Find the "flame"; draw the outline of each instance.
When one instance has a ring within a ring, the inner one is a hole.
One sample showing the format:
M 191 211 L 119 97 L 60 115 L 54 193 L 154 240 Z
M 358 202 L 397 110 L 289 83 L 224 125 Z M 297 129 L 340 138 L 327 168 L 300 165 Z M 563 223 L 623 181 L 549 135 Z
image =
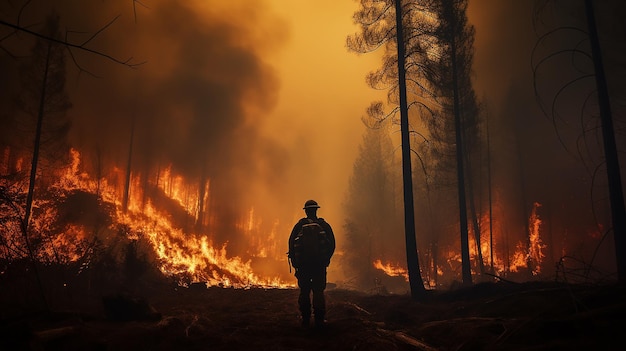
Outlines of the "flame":
M 92 179 L 87 172 L 80 172 L 81 156 L 77 150 L 71 149 L 70 154 L 71 161 L 67 168 L 61 171 L 57 181 L 49 187 L 49 191 L 59 194 L 66 194 L 78 190 L 97 195 L 102 202 L 111 204 L 115 207 L 113 226 L 128 228 L 122 232 L 129 241 L 145 239 L 155 254 L 158 267 L 162 273 L 174 277 L 179 277 L 179 285 L 187 285 L 193 282 L 204 282 L 209 286 L 235 287 L 240 288 L 255 286 L 282 288 L 294 287 L 293 283 L 283 281 L 278 277 L 261 277 L 253 271 L 250 260 L 245 260 L 237 256 L 229 256 L 227 249 L 228 242 L 218 246 L 211 240 L 210 235 L 186 231 L 174 225 L 169 214 L 159 210 L 151 201 L 142 196 L 139 176 L 132 177 L 131 195 L 128 200 L 127 208 L 124 209 L 119 195 L 121 191 L 109 183 L 105 177 L 101 179 Z M 44 261 L 66 264 L 80 260 L 86 249 L 85 243 L 91 236 L 87 234 L 85 226 L 77 224 L 68 224 L 57 233 L 52 233 L 49 229 L 58 217 L 55 206 L 51 205 L 49 200 L 37 199 L 33 207 L 38 210 L 38 215 L 33 217 L 31 230 L 44 238 L 45 246 L 38 256 Z M 173 174 L 171 166 L 164 169 L 156 179 L 156 185 L 165 195 L 178 204 L 192 218 L 198 219 L 199 198 L 182 176 Z M 276 236 L 274 227 L 269 235 L 262 237 L 269 237 L 270 246 L 264 246 L 264 241 L 260 238 L 258 225 L 261 221 L 253 215 L 255 210 L 251 209 L 244 229 L 247 234 L 258 237 L 252 248 L 260 255 L 268 255 Z M 208 205 L 210 182 L 206 181 L 203 202 Z M 17 228 L 10 236 L 16 240 L 20 237 Z M 119 176 L 124 173 L 120 170 L 115 168 L 113 172 Z M 117 228 L 110 227 L 110 232 L 121 232 Z
M 491 243 L 489 230 L 490 226 L 490 217 L 488 213 L 482 215 L 480 219 L 481 232 L 480 237 L 481 243 L 480 248 L 485 269 L 490 268 L 493 259 L 493 274 L 504 275 L 510 272 L 519 272 L 527 270 L 534 276 L 541 274 L 541 266 L 545 256 L 544 251 L 546 247 L 541 238 L 541 227 L 542 221 L 537 211 L 542 205 L 538 202 L 534 202 L 532 210 L 527 223 L 528 230 L 525 235 L 525 239 L 514 243 L 514 248 L 511 253 L 505 250 L 507 239 L 501 228 L 493 225 L 493 240 L 494 248 L 490 247 Z M 459 273 L 461 265 L 461 255 L 459 251 L 457 241 L 443 256 L 436 268 L 438 277 L 449 273 Z M 478 254 L 478 249 L 472 227 L 470 227 L 469 242 L 470 259 L 473 272 L 478 274 L 477 258 Z M 504 210 L 499 206 L 497 200 L 494 206 L 494 218 L 502 217 Z
M 390 263 L 383 264 L 381 260 L 379 259 L 378 259 L 373 262 L 373 266 L 378 269 L 383 271 L 386 275 L 393 277 L 398 276 L 403 276 L 408 283 L 408 271 L 404 268 L 397 266 L 395 266 Z
M 513 255 L 510 267 L 510 271 L 517 272 L 523 269 L 529 269 L 532 275 L 537 275 L 541 273 L 541 266 L 544 256 L 543 250 L 548 246 L 543 243 L 540 234 L 540 232 L 542 221 L 537 213 L 537 209 L 542 205 L 535 201 L 528 220 L 528 239 L 527 244 L 521 241 L 517 243 L 516 250 Z
M 163 191 L 169 198 L 175 200 L 183 209 L 197 220 L 199 216 L 199 210 L 200 200 L 194 186 L 187 184 L 184 178 L 180 175 L 172 174 L 171 164 L 161 172 L 157 178 L 157 187 Z M 210 186 L 210 182 L 208 180 L 204 185 L 204 196 L 202 200 L 205 207 L 208 203 Z
M 528 252 L 530 260 L 535 264 L 532 270 L 534 276 L 541 272 L 541 264 L 545 255 L 542 251 L 548 246 L 543 243 L 540 234 L 540 229 L 542 221 L 537 213 L 537 209 L 542 205 L 537 202 L 535 202 L 529 218 L 529 241 L 530 243 Z
M 177 224 L 171 213 L 160 208 L 153 198 L 144 195 L 145 180 L 138 175 L 131 175 L 130 195 L 124 209 L 121 198 L 122 190 L 119 179 L 125 179 L 125 171 L 114 167 L 108 175 L 95 179 L 81 169 L 81 154 L 73 148 L 70 152 L 70 164 L 58 172 L 57 179 L 45 190 L 50 196 L 38 196 L 33 206 L 31 229 L 42 243 L 42 250 L 37 253 L 42 262 L 55 262 L 64 264 L 82 261 L 89 249 L 89 242 L 95 240 L 96 233 L 79 222 L 57 224 L 59 216 L 54 203 L 74 190 L 92 194 L 100 202 L 112 205 L 112 224 L 107 228 L 109 233 L 122 233 L 127 240 L 145 241 L 154 256 L 156 264 L 161 272 L 178 280 L 179 284 L 186 285 L 195 282 L 204 282 L 209 286 L 240 287 L 258 286 L 283 288 L 296 286 L 270 273 L 258 274 L 253 267 L 253 262 L 267 262 L 260 259 L 282 261 L 287 265 L 279 233 L 284 232 L 279 220 L 268 221 L 260 216 L 253 205 L 232 223 L 247 247 L 237 251 L 240 255 L 229 254 L 229 242 L 217 243 L 210 228 L 211 218 L 204 218 L 199 230 L 195 225 L 190 229 Z M 481 218 L 481 246 L 477 247 L 473 232 L 469 237 L 472 269 L 477 273 L 476 258 L 480 249 L 485 267 L 489 266 L 493 256 L 494 274 L 503 274 L 529 269 L 534 276 L 540 274 L 546 246 L 541 239 L 542 221 L 538 213 L 541 203 L 535 202 L 528 220 L 526 240 L 512 241 L 516 247 L 511 253 L 501 248 L 508 245 L 501 228 L 494 228 L 493 239 L 497 250 L 490 247 L 489 232 L 489 215 L 483 214 Z M 162 169 L 149 183 L 191 219 L 198 221 L 200 209 L 209 207 L 211 183 L 208 179 L 202 186 L 203 192 L 197 192 L 198 186 L 190 183 L 169 166 Z M 426 276 L 431 287 L 439 283 L 436 277 L 458 275 L 462 258 L 455 243 L 441 256 L 436 265 L 425 265 L 432 272 Z M 17 243 L 23 241 L 18 225 L 20 213 L 16 210 L 16 219 L 12 225 L 5 225 L 4 239 L 6 244 L 1 246 L 3 257 L 24 257 L 27 251 Z M 408 282 L 408 271 L 399 265 L 376 259 L 372 266 L 392 277 L 404 277 Z M 23 194 L 27 191 L 27 182 L 14 182 L 10 191 Z M 503 209 L 496 206 L 495 217 L 502 216 Z M 9 152 L 5 149 L 4 160 L 10 157 Z M 120 232 L 120 226 L 128 229 Z

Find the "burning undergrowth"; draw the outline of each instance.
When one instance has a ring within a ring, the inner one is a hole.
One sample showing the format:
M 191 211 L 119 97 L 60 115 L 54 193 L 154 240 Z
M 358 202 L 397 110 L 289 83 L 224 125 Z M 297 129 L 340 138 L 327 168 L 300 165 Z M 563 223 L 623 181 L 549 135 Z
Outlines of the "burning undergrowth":
M 36 195 L 29 225 L 26 229 L 22 226 L 24 215 L 19 204 L 27 195 L 27 181 L 19 176 L 3 179 L 3 240 L 0 246 L 2 254 L 2 278 L 10 280 L 26 272 L 47 271 L 41 275 L 56 279 L 49 284 L 58 288 L 67 288 L 68 284 L 78 284 L 88 292 L 92 287 L 103 291 L 122 286 L 134 286 L 151 281 L 167 282 L 180 286 L 187 286 L 200 282 L 208 286 L 239 287 L 263 286 L 268 287 L 286 287 L 291 286 L 278 276 L 260 276 L 253 270 L 251 256 L 243 257 L 228 254 L 228 242 L 220 244 L 213 241 L 208 227 L 197 224 L 198 216 L 156 184 L 148 184 L 144 192 L 135 184 L 135 194 L 126 201 L 118 196 L 114 186 L 108 183 L 106 178 L 92 180 L 87 173 L 80 171 L 80 155 L 73 150 L 73 163 L 66 169 L 43 176 L 35 190 Z M 37 268 L 28 264 L 28 260 L 37 262 Z M 57 274 L 47 274 L 55 270 Z

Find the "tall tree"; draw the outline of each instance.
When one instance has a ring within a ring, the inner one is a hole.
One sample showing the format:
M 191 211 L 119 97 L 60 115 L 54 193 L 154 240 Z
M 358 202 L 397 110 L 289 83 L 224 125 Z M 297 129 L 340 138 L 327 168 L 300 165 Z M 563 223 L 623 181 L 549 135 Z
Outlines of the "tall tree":
M 367 78 L 369 85 L 375 88 L 384 87 L 388 89 L 388 102 L 398 105 L 391 114 L 385 115 L 381 102 L 373 103 L 367 112 L 376 120 L 382 120 L 400 111 L 400 119 L 402 139 L 404 199 L 405 219 L 405 233 L 407 264 L 412 295 L 417 298 L 425 290 L 419 266 L 419 260 L 415 232 L 415 215 L 413 199 L 413 184 L 411 158 L 409 117 L 408 112 L 407 84 L 411 85 L 411 90 L 425 96 L 428 92 L 423 80 L 422 63 L 427 50 L 422 48 L 422 35 L 426 36 L 433 28 L 432 21 L 427 20 L 425 3 L 429 1 L 393 1 L 363 0 L 360 8 L 354 15 L 354 20 L 360 27 L 360 32 L 348 37 L 347 44 L 349 49 L 359 53 L 370 52 L 380 47 L 385 49 L 381 68 L 369 74 Z M 427 109 L 427 105 L 417 100 L 412 100 L 411 105 Z
M 623 283 L 626 282 L 626 214 L 618 156 L 612 117 L 606 79 L 597 31 L 594 8 L 593 4 L 591 0 L 585 0 L 585 5 L 589 31 L 598 97 L 602 130 L 602 136 L 607 169 L 613 229 L 617 264 L 618 276 L 619 281 Z
M 18 104 L 27 116 L 18 122 L 24 134 L 31 135 L 33 144 L 28 192 L 23 223 L 26 236 L 30 217 L 38 168 L 42 154 L 50 158 L 67 154 L 66 136 L 70 126 L 66 113 L 71 106 L 65 87 L 65 56 L 64 47 L 48 40 L 37 39 L 32 51 L 32 56 L 22 65 L 22 91 L 18 99 Z M 45 31 L 51 37 L 60 37 L 59 26 L 59 17 L 55 14 L 48 16 L 45 25 Z
M 411 153 L 408 112 L 405 54 L 405 38 L 403 29 L 404 23 L 402 4 L 402 0 L 396 0 L 395 4 L 396 18 L 396 39 L 398 63 L 398 74 L 399 98 L 401 133 L 402 159 L 403 188 L 405 227 L 405 232 L 407 264 L 411 293 L 414 298 L 420 297 L 425 291 L 420 269 L 415 232 L 415 218 L 412 169 L 411 162 Z
M 70 124 L 65 114 L 71 105 L 65 89 L 65 58 L 64 47 L 48 40 L 38 39 L 32 50 L 32 54 L 24 63 L 20 71 L 22 79 L 22 89 L 18 99 L 18 104 L 26 116 L 16 121 L 16 125 L 20 128 L 25 140 L 32 140 L 32 153 L 28 189 L 21 226 L 22 233 L 29 255 L 34 265 L 45 308 L 47 304 L 40 279 L 36 267 L 35 253 L 29 237 L 29 226 L 33 205 L 38 169 L 42 155 L 49 160 L 56 155 L 67 155 L 67 144 L 65 140 Z M 52 14 L 47 17 L 45 24 L 44 32 L 51 38 L 60 38 L 59 27 L 59 16 Z
M 621 129 L 620 104 L 619 94 L 624 88 L 622 76 L 624 64 L 622 35 L 624 26 L 621 14 L 625 8 L 623 1 L 610 1 L 594 2 L 586 0 L 580 3 L 580 12 L 571 11 L 570 3 L 551 0 L 536 0 L 534 18 L 535 29 L 539 35 L 533 51 L 532 62 L 535 95 L 545 115 L 551 119 L 560 142 L 566 150 L 587 167 L 594 189 L 601 180 L 596 177 L 599 168 L 606 167 L 607 194 L 610 217 L 605 220 L 611 224 L 598 223 L 598 227 L 606 236 L 612 232 L 617 266 L 618 281 L 626 280 L 626 216 L 619 159 L 620 150 L 623 146 L 616 137 Z M 568 145 L 562 122 L 570 123 L 564 116 L 577 116 L 576 124 L 582 127 L 576 131 L 576 146 Z M 576 111 L 563 113 L 563 107 L 557 103 L 569 93 L 578 93 L 583 97 L 567 105 Z M 574 73 L 557 76 L 555 66 L 559 68 L 564 66 L 573 68 Z M 566 20 L 553 15 L 564 10 L 570 11 Z M 548 96 L 546 86 L 556 84 L 558 88 Z M 544 48 L 547 42 L 559 43 L 546 52 Z M 612 108 L 619 110 L 613 116 Z M 541 17 L 549 15 L 548 21 Z M 595 100 L 598 106 L 591 106 Z M 597 20 L 601 15 L 604 21 Z
M 429 68 L 426 72 L 431 83 L 440 106 L 440 123 L 431 124 L 431 133 L 444 150 L 439 151 L 438 155 L 455 154 L 457 189 L 458 194 L 462 265 L 462 276 L 464 284 L 472 284 L 469 250 L 468 201 L 470 202 L 475 224 L 474 229 L 479 269 L 484 270 L 480 248 L 480 231 L 477 218 L 478 214 L 474 207 L 474 197 L 467 194 L 473 194 L 472 189 L 470 159 L 471 152 L 478 141 L 478 125 L 479 107 L 471 82 L 471 71 L 473 56 L 474 28 L 468 22 L 466 13 L 468 0 L 443 0 L 433 4 L 433 10 L 438 18 L 437 29 L 435 35 L 437 48 L 436 54 L 430 55 Z M 445 133 L 452 129 L 454 133 Z M 454 151 L 445 151 L 453 147 Z M 446 169 L 439 168 L 440 173 Z M 434 131 L 432 127 L 440 129 Z M 439 164 L 446 165 L 446 161 Z

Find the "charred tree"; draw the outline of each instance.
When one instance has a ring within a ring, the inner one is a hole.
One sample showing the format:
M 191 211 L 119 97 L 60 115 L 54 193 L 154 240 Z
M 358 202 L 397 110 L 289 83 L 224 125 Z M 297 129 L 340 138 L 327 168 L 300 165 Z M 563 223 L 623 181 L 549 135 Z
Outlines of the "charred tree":
M 492 178 L 491 155 L 490 137 L 489 122 L 489 114 L 486 117 L 486 132 L 487 154 L 487 176 L 488 198 L 489 227 L 489 237 L 490 259 L 490 269 L 492 274 L 495 274 L 494 261 L 494 253 L 493 230 L 493 210 L 492 187 Z
M 591 2 L 587 0 L 580 2 L 580 12 L 576 12 L 574 16 L 568 16 L 567 20 L 554 16 L 555 11 L 545 11 L 551 4 L 559 11 L 566 2 L 561 3 L 551 0 L 536 0 L 535 20 L 535 31 L 547 23 L 553 26 L 540 34 L 533 50 L 532 63 L 535 95 L 545 115 L 551 119 L 560 142 L 566 150 L 586 167 L 592 179 L 592 190 L 596 186 L 598 169 L 606 167 L 607 193 L 607 214 L 606 223 L 597 222 L 598 231 L 603 232 L 602 239 L 612 233 L 614 237 L 614 246 L 618 281 L 623 282 L 626 278 L 626 216 L 619 162 L 619 146 L 615 135 L 619 128 L 620 118 L 613 118 L 607 85 L 615 85 L 618 92 L 624 82 L 618 78 L 623 69 L 622 57 L 618 51 L 622 42 L 620 34 L 623 26 L 621 15 L 624 6 L 622 1 Z M 563 106 L 557 107 L 557 103 L 569 94 L 577 93 L 577 88 L 585 93 L 584 98 L 569 108 L 577 109 L 580 128 L 578 138 L 581 142 L 573 146 L 569 145 L 561 123 L 571 121 L 563 119 Z M 553 74 L 548 77 L 552 80 L 545 83 L 540 81 L 540 71 L 564 63 L 575 72 L 560 77 Z M 560 86 L 552 95 L 548 104 L 545 103 L 546 87 L 554 83 L 555 77 Z M 556 45 L 548 53 L 544 50 L 546 43 L 556 42 L 562 45 Z M 600 47 L 599 34 L 608 43 L 618 44 Z M 549 22 L 540 17 L 547 13 L 552 16 Z M 596 12 L 606 20 L 600 22 L 596 22 Z M 612 60 L 603 60 L 603 52 L 607 54 Z M 592 200 L 592 208 L 599 201 Z M 594 99 L 598 106 L 591 106 Z M 597 249 L 603 241 L 599 241 Z
M 33 49 L 31 57 L 22 68 L 23 89 L 18 99 L 18 104 L 24 113 L 32 118 L 33 125 L 27 118 L 22 126 L 25 136 L 34 132 L 30 172 L 26 201 L 24 205 L 24 215 L 21 226 L 24 239 L 30 258 L 33 263 L 46 308 L 47 304 L 41 283 L 36 269 L 37 263 L 36 255 L 29 236 L 29 230 L 36 186 L 38 169 L 44 146 L 47 148 L 45 156 L 52 157 L 56 148 L 66 146 L 64 141 L 69 129 L 69 122 L 64 114 L 71 106 L 65 90 L 65 58 L 63 48 L 53 42 L 42 40 L 37 40 Z M 46 20 L 45 31 L 51 37 L 59 37 L 59 17 L 51 14 Z
M 129 145 L 128 152 L 127 164 L 125 176 L 124 193 L 123 192 L 122 208 L 125 213 L 128 209 L 129 202 L 131 181 L 132 169 L 131 170 L 132 164 L 133 144 L 134 140 L 135 128 L 135 115 L 131 120 L 131 125 Z
M 401 118 L 401 134 L 403 187 L 404 203 L 405 229 L 407 264 L 411 294 L 413 298 L 418 298 L 424 295 L 425 290 L 420 270 L 415 232 L 415 218 L 411 161 L 411 150 L 409 133 L 408 110 L 406 84 L 405 51 L 405 39 L 403 31 L 402 0 L 396 0 L 395 4 L 396 12 L 396 24 L 398 60 L 398 71 L 400 110 Z
M 530 253 L 531 249 L 530 225 L 529 218 L 529 212 L 527 209 L 527 202 L 525 176 L 525 165 L 522 153 L 521 139 L 517 132 L 515 135 L 515 143 L 519 167 L 519 181 L 521 198 L 522 220 L 524 232 L 523 233 L 525 241 L 525 248 L 527 253 L 526 258 L 526 266 L 527 276 L 529 279 L 533 276 L 532 270 L 533 272 L 531 257 Z
M 428 1 L 362 1 L 360 10 L 355 13 L 354 19 L 361 29 L 360 33 L 348 37 L 347 45 L 350 50 L 360 53 L 369 53 L 381 47 L 385 50 L 380 68 L 368 75 L 367 80 L 370 87 L 388 90 L 388 102 L 397 106 L 391 113 L 385 113 L 382 102 L 374 102 L 368 110 L 369 117 L 376 123 L 380 123 L 400 113 L 400 127 L 401 131 L 403 186 L 405 225 L 405 245 L 411 290 L 414 297 L 421 295 L 425 290 L 420 272 L 415 231 L 415 210 L 413 201 L 413 182 L 411 160 L 411 153 L 415 151 L 410 146 L 410 134 L 419 135 L 417 129 L 410 130 L 408 109 L 407 84 L 411 85 L 412 98 L 410 105 L 419 109 L 421 113 L 430 113 L 429 106 L 419 99 L 419 96 L 430 96 L 424 80 L 425 59 L 426 51 L 423 47 L 422 38 L 432 31 L 433 24 L 428 21 L 423 21 Z M 408 30 L 403 33 L 403 26 L 407 26 Z
M 585 4 L 592 55 L 593 60 L 600 113 L 602 136 L 606 163 L 611 209 L 611 215 L 613 227 L 618 276 L 619 281 L 623 283 L 626 282 L 626 212 L 623 194 L 618 156 L 608 91 L 601 50 L 599 42 L 594 11 L 594 6 L 592 0 L 585 0 Z
M 463 144 L 461 126 L 461 120 L 459 108 L 459 100 L 457 68 L 455 64 L 456 60 L 456 41 L 453 37 L 451 40 L 451 56 L 453 69 L 452 78 L 454 94 L 454 108 L 456 144 L 458 189 L 460 224 L 462 265 L 462 273 L 463 283 L 467 285 L 472 283 L 470 264 L 467 215 L 467 205 L 465 186 L 464 166 L 463 159 Z
M 469 150 L 464 153 L 464 161 L 463 165 L 466 170 L 465 177 L 465 181 L 467 185 L 467 197 L 469 208 L 469 212 L 471 215 L 472 230 L 474 235 L 474 241 L 476 252 L 476 265 L 481 275 L 485 273 L 481 239 L 481 230 L 480 213 L 477 209 L 476 202 L 478 201 L 475 188 L 478 187 L 480 192 L 480 187 L 475 184 L 473 180 L 472 172 L 473 168 Z M 464 142 L 468 139 L 465 132 L 465 128 L 462 128 L 463 138 Z M 463 123 L 464 126 L 467 123 Z
M 206 199 L 209 194 L 209 190 L 210 180 L 206 173 L 206 166 L 203 166 L 202 168 L 200 180 L 198 186 L 197 214 L 196 229 L 202 231 L 207 226 L 208 222 L 209 212 L 208 214 L 209 207 L 208 209 L 206 205 L 207 203 Z
M 478 104 L 470 80 L 473 55 L 474 27 L 468 24 L 466 14 L 467 0 L 446 0 L 436 3 L 434 10 L 438 18 L 438 22 L 436 34 L 437 43 L 441 49 L 441 54 L 434 56 L 430 63 L 432 75 L 428 77 L 434 87 L 437 98 L 441 106 L 440 110 L 441 120 L 438 126 L 449 132 L 443 133 L 431 129 L 431 134 L 436 136 L 440 150 L 436 151 L 441 155 L 455 154 L 455 161 L 460 235 L 462 264 L 462 278 L 465 285 L 472 284 L 469 247 L 468 203 L 472 198 L 468 199 L 468 187 L 474 186 L 466 172 L 470 172 L 469 161 L 471 147 L 478 142 Z M 439 168 L 439 173 L 447 173 L 444 162 Z

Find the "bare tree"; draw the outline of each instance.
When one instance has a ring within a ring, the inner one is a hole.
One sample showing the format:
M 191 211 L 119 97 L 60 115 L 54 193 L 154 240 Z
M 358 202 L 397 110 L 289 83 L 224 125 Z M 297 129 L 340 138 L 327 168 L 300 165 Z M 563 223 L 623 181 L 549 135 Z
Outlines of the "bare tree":
M 92 54 L 113 62 L 122 65 L 132 68 L 135 68 L 145 63 L 145 61 L 136 61 L 132 56 L 125 59 L 118 58 L 99 50 L 90 47 L 89 44 L 108 28 L 115 23 L 120 16 L 116 16 L 107 23 L 101 27 L 85 40 L 80 42 L 69 40 L 67 31 L 64 35 L 52 36 L 48 33 L 35 30 L 32 26 L 23 23 L 22 15 L 27 7 L 32 6 L 32 0 L 26 0 L 19 9 L 12 21 L 10 18 L 0 18 L 0 24 L 5 30 L 0 33 L 0 51 L 3 51 L 10 56 L 14 56 L 11 48 L 4 45 L 9 39 L 21 33 L 36 38 L 60 45 L 66 48 L 77 67 L 81 67 L 74 57 L 73 51 L 76 50 Z M 136 22 L 137 15 L 136 12 L 136 4 L 145 5 L 137 0 L 132 0 L 134 13 Z

